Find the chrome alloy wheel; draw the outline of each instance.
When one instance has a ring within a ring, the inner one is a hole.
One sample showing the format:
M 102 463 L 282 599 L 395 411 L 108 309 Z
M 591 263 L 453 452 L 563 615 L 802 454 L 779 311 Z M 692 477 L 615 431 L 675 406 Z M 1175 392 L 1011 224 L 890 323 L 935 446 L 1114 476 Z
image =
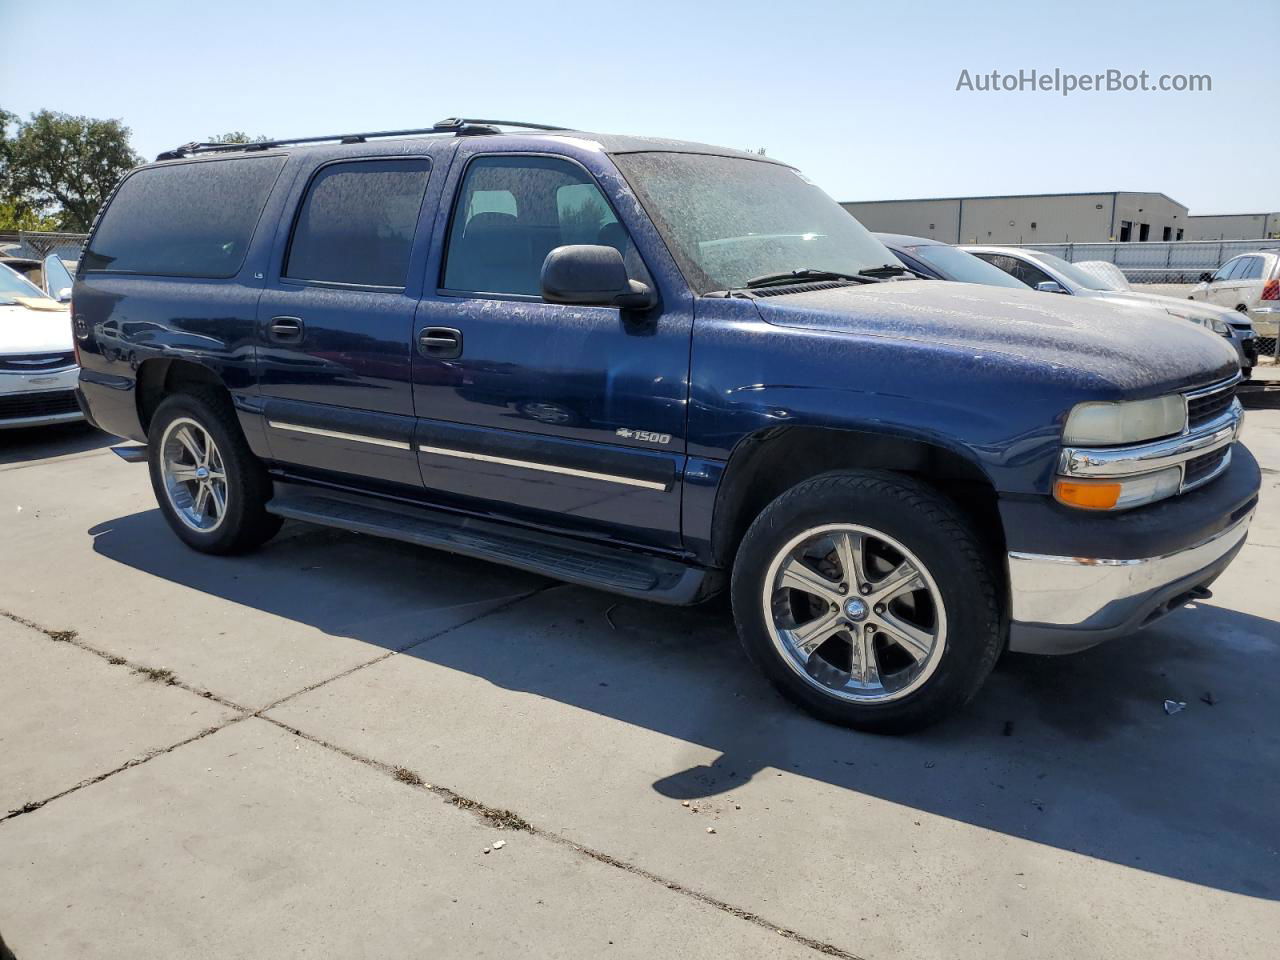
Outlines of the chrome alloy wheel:
M 225 469 L 221 454 L 209 432 L 195 420 L 181 416 L 168 425 L 161 440 L 160 451 L 161 470 L 168 499 L 175 512 L 188 527 L 203 533 L 209 533 L 218 528 L 226 516 L 228 491 Z
M 905 696 L 923 685 L 938 667 L 946 642 L 946 619 L 941 594 L 930 572 L 906 547 L 885 533 L 860 525 L 830 524 L 808 530 L 791 539 L 775 556 L 766 573 L 762 598 L 765 620 L 772 642 L 786 664 L 800 677 L 829 696 L 858 703 L 888 702 Z

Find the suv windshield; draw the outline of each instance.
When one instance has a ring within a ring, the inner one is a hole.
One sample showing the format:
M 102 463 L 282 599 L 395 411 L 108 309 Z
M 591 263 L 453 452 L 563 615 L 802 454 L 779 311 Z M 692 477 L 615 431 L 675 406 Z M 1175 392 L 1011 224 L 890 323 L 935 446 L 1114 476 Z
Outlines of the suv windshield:
M 1035 261 L 1041 262 L 1057 271 L 1074 284 L 1085 289 L 1100 291 L 1110 291 L 1113 289 L 1098 278 L 1077 267 L 1073 264 L 1054 255 L 1037 251 L 1024 251 Z
M 658 227 L 691 286 L 698 293 L 745 287 L 749 279 L 800 270 L 855 274 L 900 262 L 851 215 L 792 168 L 770 162 L 712 155 L 656 152 L 618 155 L 614 158 Z
M 0 303 L 14 303 L 17 298 L 50 299 L 44 292 L 7 266 L 0 264 Z
M 1027 289 L 1027 285 L 994 265 L 962 250 L 943 244 L 922 245 L 902 247 L 905 253 L 936 269 L 949 280 L 962 282 Z

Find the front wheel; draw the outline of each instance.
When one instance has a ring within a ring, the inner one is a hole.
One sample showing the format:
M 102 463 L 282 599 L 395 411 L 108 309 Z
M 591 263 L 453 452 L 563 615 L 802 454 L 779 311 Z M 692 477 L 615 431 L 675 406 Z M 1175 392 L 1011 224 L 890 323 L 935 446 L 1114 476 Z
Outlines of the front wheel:
M 978 689 L 996 661 L 1003 644 L 1003 627 L 990 563 L 969 523 L 952 503 L 925 485 L 901 475 L 869 473 L 831 473 L 798 484 L 765 509 L 744 536 L 735 564 L 731 590 L 735 617 L 746 652 L 784 695 L 825 720 L 881 732 L 901 732 L 932 724 L 967 701 Z
M 271 494 L 271 482 L 262 466 L 250 450 L 226 398 L 211 390 L 194 393 L 175 394 L 163 400 L 152 419 L 148 433 L 150 476 L 159 507 L 173 531 L 192 548 L 211 554 L 230 554 L 252 549 L 269 539 L 279 530 L 282 520 L 264 511 Z

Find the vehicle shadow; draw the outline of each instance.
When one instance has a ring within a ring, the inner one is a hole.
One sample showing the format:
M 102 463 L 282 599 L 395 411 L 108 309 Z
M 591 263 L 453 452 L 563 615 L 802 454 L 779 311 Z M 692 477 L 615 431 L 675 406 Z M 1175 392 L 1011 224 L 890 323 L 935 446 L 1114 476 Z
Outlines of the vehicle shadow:
M 990 830 L 1221 890 L 1280 901 L 1275 798 L 1280 796 L 1280 740 L 1273 705 L 1280 678 L 1280 623 L 1203 604 L 1180 611 L 1139 635 L 1066 658 L 1007 655 L 972 705 L 942 725 L 906 738 L 867 735 L 820 723 L 784 702 L 743 658 L 723 602 L 680 610 L 528 578 L 543 592 L 472 626 L 413 647 L 409 655 L 476 676 L 500 687 L 527 692 L 714 750 L 714 763 L 666 773 L 652 785 L 663 796 L 684 799 L 713 797 L 766 771 L 784 771 Z M 224 561 L 199 556 L 178 545 L 155 510 L 120 518 L 92 529 L 95 551 L 129 567 L 269 613 L 385 647 L 376 630 L 360 626 L 383 615 L 388 590 L 430 581 L 445 584 L 492 573 L 493 566 L 392 543 L 380 544 L 388 562 L 371 567 L 356 535 L 298 526 L 257 554 L 236 560 L 251 567 L 230 578 Z M 351 601 L 340 626 L 315 616 L 307 595 L 314 590 L 342 591 Z M 1181 712 L 1166 714 L 1164 700 L 1187 703 Z M 306 568 L 306 589 L 291 589 Z
M 0 430 L 0 467 L 7 465 L 91 451 L 124 442 L 82 422 L 25 428 Z

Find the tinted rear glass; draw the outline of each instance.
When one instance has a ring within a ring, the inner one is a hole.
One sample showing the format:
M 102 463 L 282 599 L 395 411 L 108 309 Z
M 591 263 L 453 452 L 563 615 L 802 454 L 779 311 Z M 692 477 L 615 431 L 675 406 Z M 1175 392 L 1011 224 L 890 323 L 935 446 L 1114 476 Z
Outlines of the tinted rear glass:
M 289 278 L 355 285 L 403 288 L 412 245 L 428 179 L 429 163 L 425 158 L 344 162 L 323 167 L 311 183 L 295 224 L 284 274 Z
M 103 216 L 84 258 L 83 270 L 207 278 L 232 278 L 242 265 L 256 225 L 285 158 L 274 156 L 188 163 L 142 169 L 128 178 L 122 185 Z

